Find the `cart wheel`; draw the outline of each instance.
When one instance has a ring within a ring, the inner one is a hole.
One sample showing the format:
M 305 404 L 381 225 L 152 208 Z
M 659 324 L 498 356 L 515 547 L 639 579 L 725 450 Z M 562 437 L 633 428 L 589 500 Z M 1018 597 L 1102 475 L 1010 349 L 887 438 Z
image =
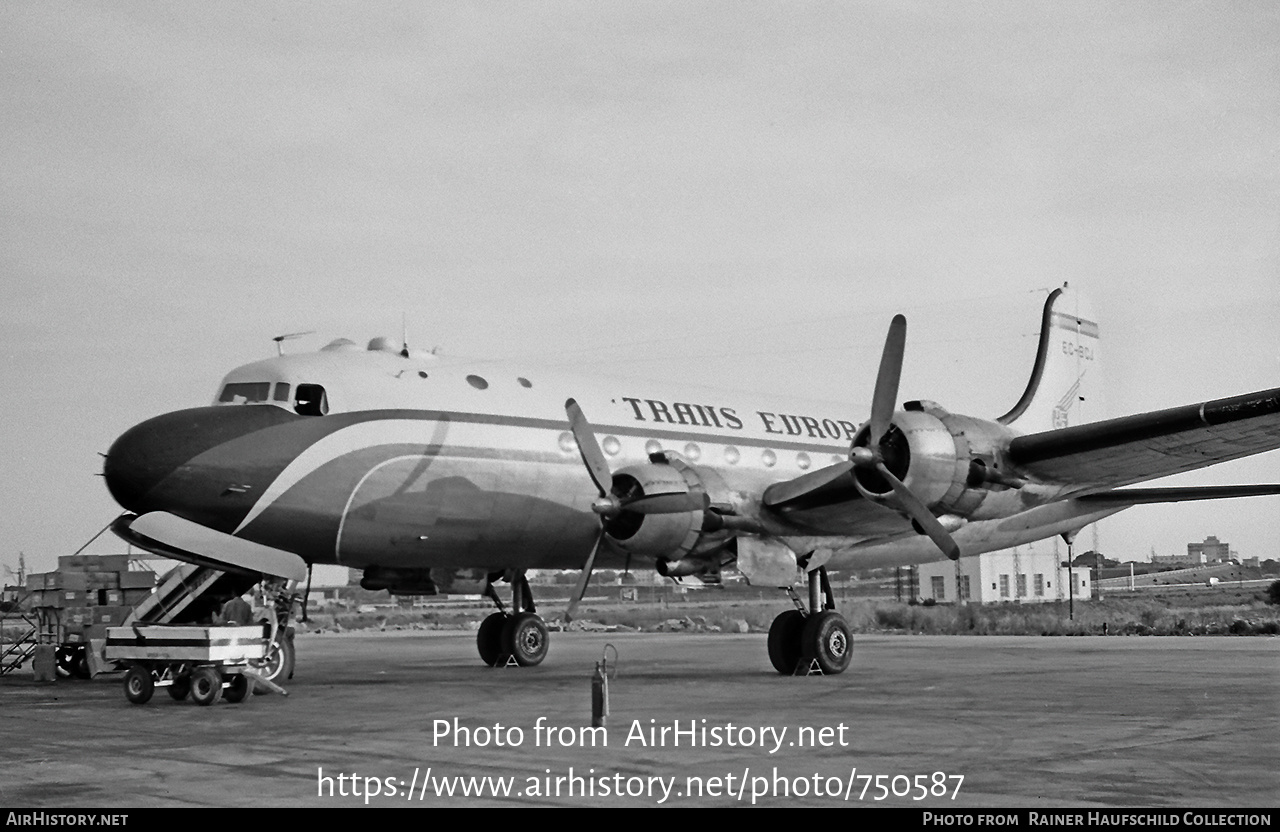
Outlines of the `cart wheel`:
M 191 684 L 190 697 L 198 704 L 207 706 L 215 704 L 222 697 L 222 680 L 220 672 L 212 667 L 205 666 L 196 669 L 191 676 Z
M 167 687 L 168 692 L 171 698 L 176 701 L 182 701 L 186 699 L 191 689 L 191 680 L 190 676 L 181 676 L 174 679 L 171 685 Z
M 144 704 L 150 700 L 154 691 L 154 681 L 150 669 L 138 664 L 132 664 L 124 677 L 124 687 L 126 698 L 132 703 L 138 705 Z
M 230 677 L 228 686 L 224 692 L 223 697 L 228 703 L 237 704 L 245 700 L 249 692 L 250 686 L 250 678 L 242 674 L 235 674 Z

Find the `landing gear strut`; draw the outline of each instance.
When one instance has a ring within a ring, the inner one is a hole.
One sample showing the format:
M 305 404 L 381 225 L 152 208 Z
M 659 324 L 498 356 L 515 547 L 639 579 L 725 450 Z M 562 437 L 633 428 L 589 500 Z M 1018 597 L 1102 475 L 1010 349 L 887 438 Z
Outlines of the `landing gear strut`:
M 793 590 L 787 589 L 796 608 L 782 613 L 772 623 L 768 639 L 768 650 L 771 663 L 778 672 L 785 675 L 796 675 L 818 671 L 827 675 L 839 674 L 847 668 L 852 656 L 852 639 L 846 621 L 836 610 L 825 566 L 808 573 L 809 605 L 808 611 Z
M 490 576 L 483 593 L 493 600 L 499 611 L 483 619 L 477 634 L 477 648 L 482 660 L 489 666 L 504 666 L 512 660 L 519 666 L 536 666 L 544 660 L 549 650 L 549 632 L 541 617 L 537 615 L 531 591 L 522 569 L 507 576 L 512 585 L 512 611 L 508 613 L 493 586 L 494 581 L 503 576 L 499 573 Z

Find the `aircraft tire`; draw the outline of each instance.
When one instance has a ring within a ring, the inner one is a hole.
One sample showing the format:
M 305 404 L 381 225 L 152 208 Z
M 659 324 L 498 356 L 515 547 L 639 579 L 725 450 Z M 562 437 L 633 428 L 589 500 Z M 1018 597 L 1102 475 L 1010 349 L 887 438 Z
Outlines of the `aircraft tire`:
M 791 675 L 801 657 L 801 639 L 806 621 L 805 617 L 799 610 L 793 609 L 779 614 L 774 620 L 770 628 L 768 639 L 768 652 L 771 663 L 777 672 L 784 675 Z
M 507 616 L 500 612 L 496 612 L 483 619 L 477 632 L 477 648 L 482 661 L 489 666 L 495 666 L 503 654 L 503 638 L 505 626 L 507 622 Z
M 264 678 L 278 685 L 287 679 L 292 678 L 295 662 L 295 652 L 293 640 L 286 636 L 282 636 L 279 641 L 279 650 L 265 663 L 256 669 Z M 258 695 L 269 693 L 269 688 L 254 685 L 253 694 Z
M 848 666 L 852 657 L 852 639 L 847 624 L 841 615 L 833 610 L 826 610 L 810 616 L 806 622 L 801 640 L 804 653 L 802 657 L 816 659 L 824 674 L 833 675 L 842 673 Z
M 138 705 L 144 704 L 150 700 L 154 691 L 154 680 L 149 669 L 139 664 L 130 665 L 124 679 L 124 687 L 125 695 L 129 702 Z
M 242 674 L 235 674 L 230 677 L 228 686 L 223 693 L 223 697 L 228 703 L 237 704 L 245 700 L 249 693 L 250 685 L 250 681 L 248 677 Z
M 522 612 L 510 617 L 504 628 L 502 641 L 505 651 L 514 657 L 518 665 L 526 667 L 539 665 L 545 658 L 549 649 L 549 631 L 540 617 L 534 613 Z
M 205 666 L 196 669 L 192 675 L 190 696 L 193 701 L 202 706 L 209 706 L 215 704 L 222 696 L 222 679 L 219 671 L 211 667 Z
M 176 701 L 181 701 L 185 700 L 190 692 L 191 686 L 191 680 L 189 676 L 182 676 L 177 678 L 166 688 L 170 697 Z

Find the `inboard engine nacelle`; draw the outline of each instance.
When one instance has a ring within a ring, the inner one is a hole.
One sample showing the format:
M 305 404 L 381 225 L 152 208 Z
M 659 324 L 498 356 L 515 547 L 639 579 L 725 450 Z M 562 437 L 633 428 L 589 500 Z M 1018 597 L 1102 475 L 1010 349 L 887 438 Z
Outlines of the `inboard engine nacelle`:
M 1015 433 L 1000 423 L 951 413 L 930 401 L 906 402 L 906 410 L 894 412 L 891 426 L 881 441 L 880 449 L 886 467 L 935 513 L 966 517 L 973 515 L 992 491 L 1021 487 L 1026 481 L 1010 472 L 1006 451 Z M 885 504 L 893 505 L 894 489 L 874 467 L 858 467 L 854 469 L 855 485 L 864 498 Z M 854 449 L 868 447 L 870 432 L 870 423 L 860 429 L 853 442 Z

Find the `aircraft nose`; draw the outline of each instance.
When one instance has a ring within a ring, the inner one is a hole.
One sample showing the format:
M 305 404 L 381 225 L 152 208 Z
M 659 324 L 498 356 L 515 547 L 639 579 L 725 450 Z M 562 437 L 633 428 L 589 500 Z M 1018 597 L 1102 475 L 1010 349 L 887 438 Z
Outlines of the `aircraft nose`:
M 169 413 L 149 419 L 127 430 L 109 448 L 104 462 L 103 475 L 111 495 L 125 509 L 139 513 L 164 507 L 150 504 L 148 496 L 157 485 L 202 453 L 245 434 L 298 417 L 276 406 L 245 406 L 196 408 Z

